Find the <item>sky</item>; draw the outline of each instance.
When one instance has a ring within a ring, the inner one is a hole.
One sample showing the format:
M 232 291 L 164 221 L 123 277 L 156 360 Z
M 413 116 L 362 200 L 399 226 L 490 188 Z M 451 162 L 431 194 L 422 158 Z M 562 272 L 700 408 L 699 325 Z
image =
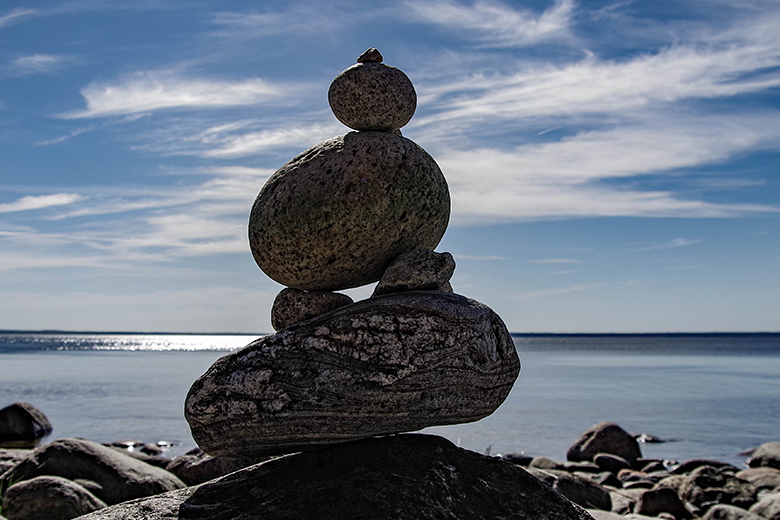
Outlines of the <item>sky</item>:
M 455 291 L 494 308 L 513 332 L 780 332 L 780 3 L 776 0 L 583 1 L 565 0 L 264 1 L 0 1 L 0 329 L 191 332 L 271 332 L 270 307 L 281 286 L 258 269 L 248 248 L 247 221 L 253 200 L 271 173 L 305 149 L 349 130 L 337 121 L 326 104 L 329 82 L 369 47 L 378 47 L 386 63 L 404 70 L 417 88 L 416 115 L 402 131 L 438 160 L 453 197 L 451 223 L 437 250 L 452 252 L 457 264 L 452 284 Z M 346 291 L 356 300 L 370 296 L 370 286 Z

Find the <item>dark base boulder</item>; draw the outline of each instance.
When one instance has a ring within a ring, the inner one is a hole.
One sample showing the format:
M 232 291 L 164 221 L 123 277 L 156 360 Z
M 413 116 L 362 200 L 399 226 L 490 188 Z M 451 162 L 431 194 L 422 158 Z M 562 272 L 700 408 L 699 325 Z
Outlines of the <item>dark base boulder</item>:
M 82 520 L 242 519 L 305 520 L 367 518 L 372 520 L 441 519 L 590 520 L 590 515 L 558 494 L 518 466 L 498 458 L 488 457 L 456 447 L 442 437 L 414 434 L 360 440 L 321 450 L 282 457 L 247 468 L 199 486 L 122 504 L 85 516 Z
M 52 433 L 52 427 L 45 414 L 27 402 L 19 402 L 10 405 L 0 410 L 0 443 L 16 442 L 23 441 L 34 441 Z

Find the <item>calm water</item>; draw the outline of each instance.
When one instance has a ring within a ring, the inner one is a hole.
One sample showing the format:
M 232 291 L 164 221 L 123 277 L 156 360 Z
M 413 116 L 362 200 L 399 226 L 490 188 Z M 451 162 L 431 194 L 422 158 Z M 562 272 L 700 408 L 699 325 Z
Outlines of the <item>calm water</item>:
M 628 431 L 652 434 L 671 442 L 642 445 L 644 456 L 683 460 L 703 456 L 742 465 L 745 459 L 739 452 L 767 441 L 780 441 L 780 334 L 763 335 L 573 336 L 519 336 L 514 338 L 523 368 L 509 398 L 493 415 L 476 423 L 426 429 L 473 451 L 497 453 L 512 451 L 564 460 L 566 450 L 585 429 L 602 420 L 615 421 Z M 78 436 L 104 442 L 130 438 L 152 443 L 161 440 L 178 443 L 167 455 L 174 456 L 195 447 L 181 409 L 190 384 L 219 357 L 252 341 L 252 336 L 17 334 L 0 334 L 0 406 L 24 400 L 43 410 L 55 428 L 52 438 Z

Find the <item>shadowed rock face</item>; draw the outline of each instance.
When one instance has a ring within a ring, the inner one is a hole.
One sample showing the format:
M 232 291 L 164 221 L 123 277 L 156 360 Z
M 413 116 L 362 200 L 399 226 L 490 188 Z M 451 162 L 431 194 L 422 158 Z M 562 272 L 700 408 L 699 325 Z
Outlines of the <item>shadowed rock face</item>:
M 350 305 L 253 342 L 244 349 L 221 358 L 192 385 L 185 404 L 185 414 L 197 444 L 212 456 L 249 457 L 300 451 L 381 434 L 415 431 L 428 426 L 471 422 L 489 415 L 505 400 L 520 370 L 519 360 L 511 338 L 502 320 L 489 307 L 459 295 L 435 291 L 418 291 L 381 296 Z
M 86 516 L 82 520 L 119 520 L 136 519 L 157 520 L 300 519 L 338 519 L 407 520 L 436 519 L 593 520 L 590 515 L 514 464 L 458 448 L 444 438 L 430 435 L 397 435 L 352 443 L 280 458 L 248 468 L 200 486 L 126 503 Z
M 291 288 L 310 291 L 337 290 L 364 285 L 378 280 L 391 261 L 401 254 L 414 249 L 434 249 L 446 230 L 450 213 L 450 199 L 447 184 L 437 164 L 428 153 L 412 141 L 394 134 L 379 132 L 353 132 L 325 141 L 304 152 L 283 166 L 270 178 L 255 200 L 249 219 L 249 243 L 258 266 L 272 279 Z

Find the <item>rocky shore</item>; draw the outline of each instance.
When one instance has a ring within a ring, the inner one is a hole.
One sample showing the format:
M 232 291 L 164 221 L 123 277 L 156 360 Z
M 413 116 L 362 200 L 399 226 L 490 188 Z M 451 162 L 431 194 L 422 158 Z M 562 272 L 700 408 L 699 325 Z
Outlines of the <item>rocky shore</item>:
M 594 425 L 572 444 L 563 461 L 514 453 L 488 456 L 461 449 L 439 436 L 415 434 L 381 436 L 263 460 L 213 457 L 197 449 L 173 459 L 164 457 L 156 445 L 125 440 L 107 445 L 81 439 L 61 439 L 33 448 L 0 448 L 0 488 L 3 520 L 129 519 L 294 518 L 450 518 L 587 519 L 606 520 L 660 518 L 667 520 L 780 520 L 780 442 L 769 442 L 753 450 L 743 469 L 717 460 L 700 459 L 676 461 L 643 458 L 639 439 L 615 424 L 606 422 Z M 44 415 L 28 404 L 17 403 L 0 411 L 0 436 L 7 440 L 15 430 L 34 436 Z M 12 421 L 3 421 L 5 411 L 12 407 Z M 30 410 L 25 427 L 21 410 Z

